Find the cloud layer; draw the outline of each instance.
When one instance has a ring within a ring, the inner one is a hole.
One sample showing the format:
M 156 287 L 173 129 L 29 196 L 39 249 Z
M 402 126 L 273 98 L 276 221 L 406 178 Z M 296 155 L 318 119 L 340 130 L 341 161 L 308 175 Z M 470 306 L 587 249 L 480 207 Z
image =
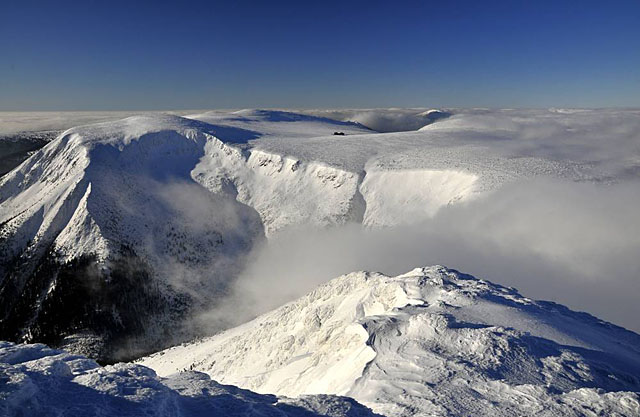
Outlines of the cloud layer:
M 640 286 L 640 219 L 636 212 L 640 204 L 640 184 L 632 182 L 606 186 L 582 183 L 538 180 L 511 184 L 483 198 L 441 210 L 433 219 L 418 225 L 372 230 L 354 224 L 328 230 L 306 229 L 288 230 L 252 252 L 248 267 L 237 281 L 233 296 L 220 308 L 206 315 L 206 321 L 236 324 L 308 292 L 330 278 L 356 270 L 373 270 L 391 274 L 401 273 L 421 265 L 442 264 L 505 285 L 517 287 L 525 296 L 559 302 L 577 310 L 585 310 L 602 318 L 639 332 L 640 307 L 637 303 Z

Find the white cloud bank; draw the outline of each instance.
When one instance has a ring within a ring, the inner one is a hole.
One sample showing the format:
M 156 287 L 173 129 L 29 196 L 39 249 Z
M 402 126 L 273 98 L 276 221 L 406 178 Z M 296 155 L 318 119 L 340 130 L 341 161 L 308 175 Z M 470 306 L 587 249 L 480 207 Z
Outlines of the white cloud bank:
M 517 287 L 525 296 L 551 300 L 588 312 L 633 330 L 640 331 L 640 305 L 636 302 L 640 289 L 640 218 L 636 209 L 640 206 L 640 184 L 632 181 L 609 186 L 547 180 L 513 183 L 478 200 L 441 210 L 433 219 L 418 225 L 371 230 L 354 225 L 326 230 L 298 229 L 285 232 L 255 250 L 248 267 L 237 282 L 234 296 L 220 308 L 205 317 L 209 323 L 221 320 L 237 323 L 268 310 L 307 292 L 326 280 L 344 273 L 362 269 L 380 271 L 394 276 L 415 266 L 441 264 L 505 285 Z

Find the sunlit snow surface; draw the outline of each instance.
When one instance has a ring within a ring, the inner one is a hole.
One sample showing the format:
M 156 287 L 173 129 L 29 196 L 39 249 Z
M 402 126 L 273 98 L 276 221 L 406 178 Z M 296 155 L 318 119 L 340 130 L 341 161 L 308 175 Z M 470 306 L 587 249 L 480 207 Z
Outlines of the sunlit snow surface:
M 308 417 L 320 416 L 343 417 L 374 416 L 372 412 L 351 399 L 325 395 L 300 397 L 296 399 L 257 394 L 213 381 L 205 374 L 192 371 L 186 371 L 161 379 L 151 369 L 138 365 L 121 363 L 113 366 L 102 367 L 90 359 L 47 348 L 43 345 L 15 345 L 0 341 L 0 415 L 40 417 L 53 416 L 153 416 L 190 417 L 219 416 L 285 416 Z
M 169 349 L 141 361 L 164 376 L 186 368 L 208 373 L 212 378 L 259 392 L 291 396 L 319 393 L 347 395 L 371 407 L 374 411 L 391 416 L 433 415 L 438 416 L 498 416 L 531 415 L 556 416 L 611 415 L 637 416 L 640 410 L 640 336 L 584 313 L 577 313 L 557 304 L 532 300 L 520 295 L 516 290 L 500 286 L 442 267 L 418 268 L 396 277 L 360 272 L 336 278 L 302 298 L 219 335 Z
M 399 125 L 416 129 L 435 112 L 421 111 L 307 111 L 303 114 L 261 110 L 202 112 L 185 116 L 145 114 L 69 129 L 0 180 L 0 276 L 29 278 L 47 252 L 66 262 L 88 254 L 95 256 L 103 274 L 125 244 L 152 270 L 152 285 L 167 303 L 186 297 L 199 309 L 240 307 L 222 312 L 228 326 L 302 295 L 333 276 L 358 269 L 405 270 L 436 254 L 452 266 L 464 265 L 469 272 L 520 285 L 563 300 L 578 294 L 571 305 L 602 315 L 628 327 L 637 326 L 639 224 L 640 112 L 633 110 L 451 110 L 417 130 L 382 134 L 371 130 L 400 130 Z M 263 393 L 286 395 L 326 393 L 348 394 L 381 413 L 392 415 L 639 415 L 639 335 L 559 305 L 533 301 L 512 290 L 437 267 L 415 270 L 406 275 L 354 273 L 334 280 L 305 297 L 233 330 L 145 359 L 161 376 L 184 369 L 203 370 L 218 380 Z M 78 369 L 82 376 L 47 358 L 30 374 L 30 360 L 6 362 L 0 395 L 13 399 L 2 403 L 16 413 L 32 398 L 43 398 L 34 407 L 54 404 L 77 383 L 123 371 L 135 382 L 91 385 L 113 388 L 104 400 L 134 392 L 133 408 L 183 404 L 183 385 L 227 390 L 196 373 L 160 380 L 145 368 L 124 364 L 102 370 Z M 55 317 L 58 283 L 53 276 L 15 296 L 11 285 L 3 302 L 34 306 L 24 325 Z M 169 315 L 157 315 L 137 337 L 146 349 L 169 345 L 177 330 L 191 332 Z M 205 330 L 217 329 L 220 309 L 198 317 Z M 54 398 L 37 387 L 54 374 L 61 393 Z M 31 342 L 34 333 L 27 327 L 18 339 Z M 45 348 L 2 346 L 4 351 Z M 275 398 L 249 396 L 258 404 Z M 107 311 L 109 317 L 119 320 L 121 311 Z M 217 290 L 226 288 L 226 306 Z M 237 287 L 225 287 L 237 276 Z M 83 335 L 63 334 L 76 341 Z M 94 300 L 73 299 L 80 305 Z

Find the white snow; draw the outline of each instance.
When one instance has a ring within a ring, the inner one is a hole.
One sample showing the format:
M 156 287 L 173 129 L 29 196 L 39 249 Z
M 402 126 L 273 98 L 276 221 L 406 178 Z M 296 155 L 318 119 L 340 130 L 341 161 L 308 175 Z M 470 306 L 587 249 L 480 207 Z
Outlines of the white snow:
M 140 361 L 162 376 L 183 368 L 205 372 L 215 379 L 259 392 L 290 396 L 321 393 L 347 395 L 370 407 L 376 412 L 390 416 L 430 415 L 439 416 L 475 415 L 480 416 L 542 415 L 551 416 L 611 415 L 636 416 L 640 411 L 640 336 L 584 313 L 577 313 L 557 304 L 527 299 L 513 289 L 503 287 L 442 267 L 418 268 L 395 278 L 376 273 L 357 272 L 334 279 L 306 296 L 245 324 L 212 337 L 168 349 Z
M 250 110 L 200 113 L 184 117 L 150 114 L 69 129 L 0 180 L 0 256 L 3 261 L 18 255 L 34 259 L 52 246 L 64 261 L 91 253 L 106 261 L 123 244 L 132 246 L 151 263 L 160 279 L 208 304 L 218 283 L 234 278 L 254 243 L 294 226 L 332 227 L 356 222 L 370 228 L 409 226 L 426 221 L 450 205 L 468 202 L 514 181 L 538 177 L 607 184 L 640 177 L 638 139 L 640 112 L 633 110 L 460 110 L 431 124 L 435 111 L 416 109 L 409 111 L 340 111 L 341 122 L 320 117 L 338 115 L 309 110 L 306 115 L 281 111 Z M 309 295 L 246 324 L 213 337 L 164 351 L 143 361 L 164 377 L 183 369 L 201 370 L 218 380 L 262 393 L 295 396 L 309 394 L 347 394 L 387 415 L 639 415 L 640 336 L 560 305 L 530 300 L 511 290 L 440 267 L 418 269 L 397 277 L 366 273 L 349 274 L 326 284 Z M 181 399 L 195 390 L 217 392 L 259 404 L 274 399 L 227 389 L 193 372 L 163 380 L 136 364 L 105 368 L 58 352 L 2 366 L 12 391 L 0 390 L 12 412 L 28 406 L 43 414 L 45 405 L 73 406 L 56 400 L 81 386 L 135 410 L 170 413 L 176 408 L 193 406 Z M 431 123 L 412 132 L 377 133 L 373 121 L 382 127 Z M 334 409 L 317 397 L 299 399 L 297 403 Z M 556 245 L 540 245 L 560 255 L 565 241 L 556 239 Z M 219 399 L 197 396 L 197 404 L 216 404 Z M 4 354 L 25 349 L 46 350 L 2 345 Z M 42 390 L 43 384 L 61 385 L 61 392 Z M 499 235 L 502 245 L 513 244 Z
M 469 173 L 451 170 L 392 170 L 388 171 L 374 171 L 367 173 L 360 187 L 367 209 L 362 223 L 369 226 L 390 226 L 420 223 L 430 218 L 442 207 L 472 198 L 478 176 Z
M 255 209 L 260 215 L 267 236 L 292 225 L 309 224 L 321 227 L 340 224 L 350 221 L 361 221 L 364 206 L 360 204 L 358 190 L 360 178 L 357 173 L 335 168 L 322 163 L 304 162 L 294 158 L 253 150 L 247 155 L 222 142 L 210 144 L 206 149 L 206 154 L 192 172 L 194 178 L 212 192 L 224 194 Z
M 360 125 L 286 112 L 245 110 L 237 112 L 211 112 L 188 116 L 207 123 L 200 123 L 176 116 L 146 115 L 69 130 L 0 181 L 0 222 L 7 222 L 2 233 L 20 236 L 12 239 L 9 256 L 23 251 L 27 242 L 34 244 L 57 239 L 57 246 L 72 257 L 80 253 L 68 253 L 72 242 L 83 242 L 79 247 L 89 251 L 91 238 L 82 230 L 62 232 L 75 214 L 74 224 L 100 228 L 100 220 L 76 210 L 82 199 L 90 203 L 128 179 L 117 179 L 97 188 L 105 172 L 118 176 L 142 176 L 155 180 L 165 180 L 169 177 L 203 185 L 209 190 L 246 204 L 259 213 L 264 231 L 268 236 L 291 225 L 338 225 L 353 221 L 372 226 L 403 224 L 412 219 L 419 221 L 432 216 L 440 208 L 517 179 L 545 176 L 574 180 L 609 181 L 634 172 L 638 164 L 638 155 L 628 152 L 635 139 L 632 127 L 639 124 L 637 114 L 631 111 L 601 114 L 589 112 L 567 114 L 547 111 L 507 112 L 461 112 L 414 132 L 376 134 Z M 108 252 L 106 243 L 96 237 L 93 250 L 104 257 Z M 129 237 L 140 235 L 135 223 L 122 228 Z M 606 152 L 598 140 L 604 135 L 610 135 Z M 614 130 L 610 120 L 623 122 L 624 129 Z M 347 136 L 332 136 L 336 129 L 345 132 Z
M 391 132 L 410 131 L 417 130 L 435 121 L 449 116 L 449 113 L 443 110 L 418 108 L 391 108 L 389 109 L 352 109 L 330 110 L 297 110 L 300 112 L 311 115 L 325 117 L 345 121 L 351 121 L 359 123 L 378 132 Z
M 188 247 L 207 247 L 212 233 L 232 237 L 225 242 L 230 254 L 261 234 L 261 225 L 255 216 L 233 201 L 218 198 L 199 186 L 190 176 L 190 172 L 204 153 L 205 143 L 216 139 L 199 128 L 201 124 L 175 116 L 156 116 L 133 116 L 124 120 L 71 129 L 43 148 L 0 181 L 0 222 L 4 222 L 1 235 L 12 238 L 3 249 L 5 256 L 12 256 L 24 251 L 41 252 L 53 242 L 55 249 L 65 261 L 86 254 L 94 254 L 104 260 L 122 244 L 129 245 L 147 256 L 159 266 L 170 249 L 157 238 L 169 239 L 169 235 L 187 235 Z M 176 195 L 206 200 L 210 206 L 199 213 L 189 213 L 176 202 Z M 197 233 L 187 228 L 205 214 L 210 216 L 202 230 Z M 187 254 L 205 262 L 210 256 L 204 250 Z M 222 249 L 209 247 L 214 253 Z M 186 254 L 172 254 L 178 257 Z
M 127 117 L 144 114 L 150 115 L 159 114 L 161 112 L 117 111 L 66 111 L 58 112 L 54 111 L 36 112 L 6 112 L 0 112 L 0 135 L 10 135 L 21 132 L 56 131 L 60 131 L 83 125 L 120 120 Z M 162 113 L 168 113 L 176 115 L 182 115 L 194 112 L 192 111 L 171 111 Z
M 0 416 L 11 416 L 138 416 L 145 415 L 182 417 L 193 416 L 297 416 L 301 417 L 324 416 L 374 416 L 371 411 L 350 399 L 326 395 L 302 397 L 297 399 L 258 394 L 215 382 L 205 374 L 192 371 L 184 371 L 165 378 L 160 378 L 150 369 L 139 365 L 122 363 L 110 366 L 102 367 L 92 360 L 37 344 L 22 346 L 0 341 Z

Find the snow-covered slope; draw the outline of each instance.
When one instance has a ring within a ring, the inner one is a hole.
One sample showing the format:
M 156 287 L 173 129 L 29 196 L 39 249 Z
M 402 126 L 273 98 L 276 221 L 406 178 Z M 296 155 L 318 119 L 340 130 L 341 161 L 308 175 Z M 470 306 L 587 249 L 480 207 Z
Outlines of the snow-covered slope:
M 391 277 L 376 273 L 357 272 L 334 279 L 306 296 L 238 327 L 215 336 L 172 348 L 143 359 L 141 363 L 152 368 L 160 375 L 167 375 L 184 368 L 205 372 L 217 380 L 259 392 L 290 396 L 325 393 L 350 396 L 384 415 L 487 416 L 537 415 L 550 416 L 614 415 L 637 416 L 640 412 L 640 336 L 587 314 L 572 311 L 558 304 L 528 299 L 514 289 L 502 287 L 443 267 L 417 268 L 403 276 Z
M 268 137 L 295 138 L 329 135 L 338 130 L 349 135 L 372 132 L 358 124 L 274 111 L 243 111 L 229 114 L 206 114 L 201 117 L 210 123 L 168 115 L 146 115 L 69 129 L 0 180 L 0 333 L 7 339 L 25 341 L 42 341 L 107 360 L 128 357 L 191 335 L 192 330 L 178 324 L 196 308 L 213 305 L 237 274 L 255 241 L 289 225 L 304 224 L 327 226 L 362 221 L 366 205 L 358 189 L 363 173 L 260 151 L 247 144 L 251 140 Z
M 387 109 L 351 109 L 329 110 L 324 109 L 310 110 L 300 110 L 300 112 L 311 115 L 327 117 L 332 119 L 358 122 L 378 132 L 390 132 L 413 131 L 421 128 L 436 121 L 451 116 L 448 112 L 443 110 L 419 108 L 391 108 Z
M 103 359 L 125 356 L 169 342 L 171 329 L 193 306 L 210 304 L 217 293 L 223 291 L 231 275 L 236 274 L 253 243 L 264 234 L 257 212 L 232 199 L 212 194 L 192 179 L 190 173 L 204 154 L 205 144 L 215 140 L 215 127 L 179 117 L 154 115 L 134 117 L 118 121 L 71 129 L 43 148 L 0 181 L 0 296 L 2 300 L 0 323 L 3 337 L 15 340 L 40 341 L 68 346 Z M 118 344 L 130 344 L 122 353 L 114 352 L 111 341 L 104 347 L 105 339 L 119 338 Z M 85 334 L 86 346 L 78 346 L 78 338 L 60 341 L 60 337 L 78 334 Z M 223 133 L 235 137 L 254 133 L 226 127 Z
M 293 399 L 258 394 L 215 382 L 205 374 L 191 371 L 179 373 L 166 378 L 160 378 L 151 369 L 138 365 L 121 363 L 113 366 L 101 367 L 93 360 L 61 351 L 50 349 L 43 345 L 15 345 L 0 341 L 0 415 L 7 417 L 30 416 L 136 416 L 147 415 L 171 417 L 230 416 L 295 416 L 302 417 L 325 416 L 340 417 L 375 416 L 372 412 L 351 399 L 325 395 L 304 397 Z
M 628 149 L 633 133 L 620 129 L 616 130 L 606 121 L 610 118 L 618 119 L 623 126 L 638 125 L 635 112 L 581 114 L 572 117 L 548 111 L 498 112 L 483 114 L 462 111 L 415 132 L 376 133 L 356 124 L 278 111 L 246 111 L 232 113 L 214 112 L 186 116 L 211 124 L 251 130 L 260 134 L 240 145 L 227 143 L 223 149 L 210 149 L 212 158 L 204 159 L 198 168 L 197 179 L 214 192 L 225 188 L 241 202 L 255 208 L 261 216 L 268 236 L 290 225 L 334 225 L 356 220 L 368 226 L 389 226 L 426 220 L 441 208 L 453 203 L 467 201 L 514 180 L 545 176 L 576 181 L 610 181 L 635 165 L 633 158 L 624 162 L 624 168 L 603 166 L 610 158 L 610 152 L 594 152 L 591 145 L 603 146 L 601 138 L 606 137 L 609 144 Z M 346 136 L 334 136 L 333 131 L 343 131 Z M 579 145 L 580 138 L 586 138 L 586 144 Z
M 370 227 L 417 223 L 429 218 L 446 205 L 467 201 L 510 181 L 537 176 L 550 176 L 581 181 L 613 181 L 621 175 L 636 175 L 637 154 L 618 151 L 634 144 L 637 115 L 630 110 L 610 114 L 537 112 L 457 113 L 419 131 L 381 134 L 355 123 L 281 111 L 248 110 L 236 112 L 211 112 L 183 117 L 153 114 L 69 129 L 0 180 L 0 336 L 11 340 L 43 341 L 99 356 L 104 332 L 143 338 L 127 342 L 130 353 L 170 342 L 167 333 L 174 333 L 177 323 L 195 307 L 214 304 L 243 265 L 254 243 L 293 225 L 325 227 L 354 222 Z M 600 136 L 606 134 L 611 152 L 601 151 Z M 570 151 L 579 146 L 585 157 L 577 160 Z M 567 141 L 558 140 L 558 132 L 569 132 Z M 585 138 L 586 145 L 577 145 L 578 138 Z M 81 340 L 98 340 L 85 346 Z

